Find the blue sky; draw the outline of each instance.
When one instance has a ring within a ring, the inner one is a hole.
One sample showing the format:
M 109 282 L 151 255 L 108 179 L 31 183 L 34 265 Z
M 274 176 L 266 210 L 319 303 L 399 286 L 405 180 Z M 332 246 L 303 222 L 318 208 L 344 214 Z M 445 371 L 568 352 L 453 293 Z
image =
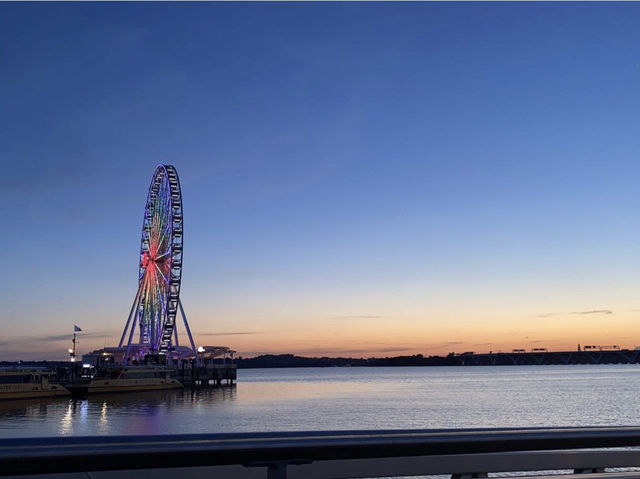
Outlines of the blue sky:
M 174 163 L 181 177 L 185 207 L 185 258 L 182 297 L 199 343 L 228 345 L 247 355 L 268 352 L 360 355 L 528 347 L 535 341 L 561 348 L 580 342 L 636 344 L 640 277 L 637 179 L 640 172 L 640 34 L 640 5 L 633 3 L 218 3 L 0 4 L 0 198 L 3 203 L 0 360 L 66 350 L 66 342 L 56 339 L 81 324 L 86 349 L 117 341 L 136 289 L 138 248 L 146 189 L 156 163 Z M 612 314 L 572 314 L 607 310 Z

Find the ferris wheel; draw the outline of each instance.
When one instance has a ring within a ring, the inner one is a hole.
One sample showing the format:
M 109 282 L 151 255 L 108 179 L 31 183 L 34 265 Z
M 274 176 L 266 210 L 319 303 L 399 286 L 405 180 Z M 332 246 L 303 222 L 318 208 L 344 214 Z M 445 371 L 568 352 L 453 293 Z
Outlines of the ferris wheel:
M 177 171 L 173 165 L 159 165 L 155 169 L 148 192 L 143 221 L 139 263 L 138 289 L 127 320 L 119 345 L 121 349 L 127 338 L 125 360 L 125 365 L 135 344 L 136 357 L 148 354 L 161 354 L 171 356 L 170 352 L 179 346 L 176 320 L 179 313 L 182 317 L 196 361 L 198 361 L 195 345 L 179 297 L 182 272 L 183 240 L 183 216 L 181 191 Z M 136 326 L 138 326 L 138 344 L 133 343 Z

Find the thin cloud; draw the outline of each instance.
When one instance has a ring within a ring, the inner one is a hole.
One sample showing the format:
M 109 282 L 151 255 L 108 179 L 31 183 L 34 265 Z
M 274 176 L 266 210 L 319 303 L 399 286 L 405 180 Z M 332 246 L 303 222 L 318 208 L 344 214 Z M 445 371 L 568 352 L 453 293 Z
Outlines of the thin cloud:
M 606 309 L 600 310 L 575 311 L 569 313 L 555 312 L 551 312 L 538 315 L 535 317 L 544 318 L 560 315 L 586 315 L 601 314 L 608 315 L 613 314 L 613 311 Z
M 269 332 L 267 331 L 232 331 L 230 332 L 216 332 L 198 333 L 198 336 L 234 336 L 247 335 L 264 334 Z M 275 332 L 274 330 L 270 332 Z
M 41 360 L 63 360 L 68 359 L 68 354 L 66 349 L 39 349 L 36 351 L 23 348 L 18 349 L 3 349 L 0 352 L 0 361 L 34 360 L 38 361 Z
M 444 342 L 427 344 L 423 347 L 426 349 L 441 348 L 453 346 L 458 346 L 462 344 L 466 344 L 462 341 L 447 341 L 449 342 Z M 419 348 L 413 348 L 414 350 Z
M 386 318 L 386 316 L 378 315 L 347 315 L 343 316 L 333 316 L 328 319 L 339 320 L 345 320 L 366 319 L 382 319 Z
M 415 351 L 415 348 L 403 347 L 389 347 L 385 348 L 373 347 L 368 348 L 360 348 L 356 349 L 346 348 L 320 348 L 298 349 L 284 352 L 264 351 L 243 351 L 239 352 L 240 355 L 249 357 L 253 356 L 268 355 L 291 354 L 306 357 L 318 357 L 328 355 L 339 355 L 342 357 L 351 357 L 355 355 L 368 354 L 391 353 L 402 353 Z
M 43 342 L 59 341 L 64 340 L 69 340 L 72 338 L 72 334 L 62 334 L 58 335 L 54 335 L 44 336 L 32 337 L 26 338 L 28 341 Z
M 584 311 L 572 312 L 571 314 L 581 315 L 602 314 L 609 315 L 614 313 L 610 310 L 591 310 L 589 311 Z
M 24 338 L 22 339 L 26 341 L 43 342 L 50 342 L 55 341 L 70 340 L 73 336 L 72 332 L 65 334 L 51 335 L 37 336 Z M 107 334 L 102 332 L 86 332 L 88 333 L 81 332 L 79 335 L 80 338 L 107 338 L 111 336 Z
M 342 354 L 347 355 L 369 353 L 391 353 L 413 351 L 415 348 L 401 347 L 394 347 L 380 348 L 373 347 L 369 348 L 361 348 L 357 349 L 345 348 L 324 348 L 306 349 L 302 351 L 296 351 L 295 354 Z

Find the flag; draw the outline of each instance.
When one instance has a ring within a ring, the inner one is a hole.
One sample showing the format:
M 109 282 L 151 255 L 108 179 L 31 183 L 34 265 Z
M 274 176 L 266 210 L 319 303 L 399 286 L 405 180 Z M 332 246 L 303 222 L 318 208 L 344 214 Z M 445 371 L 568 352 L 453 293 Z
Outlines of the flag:
M 82 330 L 79 326 L 75 325 L 74 326 L 74 333 L 76 333 L 82 331 Z

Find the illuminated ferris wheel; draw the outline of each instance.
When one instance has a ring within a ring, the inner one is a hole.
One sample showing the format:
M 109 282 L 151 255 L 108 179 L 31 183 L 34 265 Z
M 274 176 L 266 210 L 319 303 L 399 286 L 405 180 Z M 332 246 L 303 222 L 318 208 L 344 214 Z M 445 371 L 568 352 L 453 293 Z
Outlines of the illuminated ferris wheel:
M 182 315 L 193 353 L 197 361 L 195 345 L 179 297 L 182 272 L 183 240 L 183 220 L 182 199 L 178 175 L 174 165 L 158 165 L 154 172 L 147 197 L 143 222 L 139 264 L 138 289 L 119 344 L 120 349 L 126 343 L 125 364 L 136 346 L 134 355 L 159 354 L 170 356 L 170 352 L 179 346 L 176 320 L 179 313 Z M 138 327 L 138 344 L 133 343 L 136 326 Z

